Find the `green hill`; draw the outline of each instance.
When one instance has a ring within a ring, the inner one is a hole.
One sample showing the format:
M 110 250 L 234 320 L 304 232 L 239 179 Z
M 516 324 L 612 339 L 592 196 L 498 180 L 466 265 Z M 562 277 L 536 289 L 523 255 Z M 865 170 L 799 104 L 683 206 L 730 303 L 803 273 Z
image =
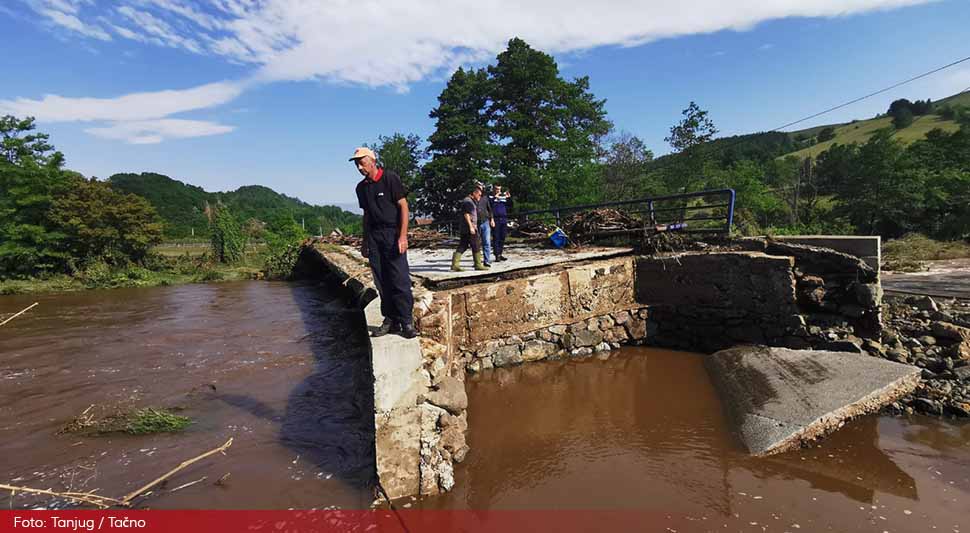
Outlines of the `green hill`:
M 847 123 L 823 125 L 801 130 L 790 132 L 791 137 L 812 138 L 828 126 L 835 129 L 835 138 L 783 154 L 782 158 L 793 154 L 800 158 L 815 157 L 835 144 L 865 143 L 874 132 L 880 129 L 893 127 L 891 117 L 884 115 L 872 119 L 855 121 Z M 957 131 L 960 127 L 956 121 L 943 119 L 938 114 L 929 114 L 916 117 L 911 125 L 896 132 L 895 137 L 907 144 L 924 138 L 929 131 L 939 128 L 949 132 Z M 935 102 L 936 112 L 947 106 L 963 106 L 970 107 L 970 92 L 962 92 Z
M 167 238 L 187 238 L 194 233 L 197 238 L 207 234 L 208 222 L 204 212 L 207 205 L 224 204 L 241 223 L 252 218 L 267 223 L 271 226 L 284 224 L 291 220 L 297 223 L 304 221 L 308 232 L 315 233 L 320 230 L 326 233 L 338 227 L 345 231 L 352 231 L 359 227 L 361 217 L 334 206 L 316 206 L 276 192 L 267 187 L 257 185 L 245 186 L 230 192 L 208 192 L 197 186 L 185 183 L 157 173 L 124 173 L 111 176 L 107 182 L 115 189 L 146 198 L 158 211 L 165 224 L 165 234 Z

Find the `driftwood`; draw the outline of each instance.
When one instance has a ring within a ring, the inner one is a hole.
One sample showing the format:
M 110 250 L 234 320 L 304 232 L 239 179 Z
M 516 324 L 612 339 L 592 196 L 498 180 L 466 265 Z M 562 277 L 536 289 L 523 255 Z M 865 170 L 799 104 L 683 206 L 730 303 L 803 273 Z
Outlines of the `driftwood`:
M 189 482 L 174 488 L 168 491 L 168 493 L 172 493 L 205 481 L 208 477 L 204 476 L 197 480 Z
M 0 489 L 11 491 L 12 493 L 21 492 L 53 496 L 71 500 L 96 506 L 100 508 L 107 508 L 116 505 L 125 505 L 123 501 L 112 498 L 98 495 L 91 492 L 80 493 L 78 492 L 59 492 L 48 490 L 0 484 Z
M 121 501 L 123 505 L 130 505 L 131 501 L 139 496 L 183 469 L 201 460 L 217 453 L 223 452 L 233 444 L 233 438 L 230 438 L 226 443 L 219 447 L 204 453 L 198 456 L 183 462 L 179 465 L 165 474 L 127 495 Z
M 26 308 L 8 318 L 2 322 L 0 322 L 0 326 L 4 325 L 36 306 L 39 305 L 39 302 L 35 302 Z
M 224 452 L 234 442 L 232 437 L 225 444 L 191 459 L 184 461 L 175 468 L 121 499 L 117 499 L 98 495 L 92 492 L 59 492 L 48 490 L 0 484 L 0 490 L 7 490 L 13 493 L 20 492 L 53 496 L 91 505 L 101 508 L 108 508 L 114 506 L 120 506 L 129 507 L 133 500 L 185 468 L 203 459 L 218 453 Z M 170 493 L 206 480 L 205 476 L 202 479 L 187 483 L 175 488 Z M 225 479 L 228 475 L 219 480 Z

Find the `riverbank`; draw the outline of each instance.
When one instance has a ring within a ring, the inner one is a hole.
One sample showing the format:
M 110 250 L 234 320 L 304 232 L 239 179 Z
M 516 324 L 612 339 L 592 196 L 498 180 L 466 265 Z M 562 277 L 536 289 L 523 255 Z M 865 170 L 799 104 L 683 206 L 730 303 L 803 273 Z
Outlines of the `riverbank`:
M 174 266 L 170 268 L 156 269 L 134 266 L 121 269 L 100 269 L 96 272 L 86 273 L 82 272 L 74 276 L 66 275 L 57 275 L 44 278 L 34 278 L 22 280 L 10 280 L 0 281 L 0 295 L 31 294 L 42 293 L 76 291 L 95 289 L 149 287 L 259 279 L 263 278 L 263 269 L 261 265 L 249 264 L 233 265 L 212 264 L 190 268 Z
M 197 242 L 187 246 L 159 245 L 141 265 L 134 264 L 122 267 L 112 267 L 102 262 L 95 262 L 77 271 L 72 275 L 62 274 L 24 279 L 0 280 L 0 295 L 31 294 L 75 291 L 96 289 L 150 287 L 202 283 L 267 279 L 290 279 L 299 246 L 293 245 L 271 250 L 264 246 L 245 253 L 239 263 L 225 264 L 213 261 L 208 254 L 209 249 Z

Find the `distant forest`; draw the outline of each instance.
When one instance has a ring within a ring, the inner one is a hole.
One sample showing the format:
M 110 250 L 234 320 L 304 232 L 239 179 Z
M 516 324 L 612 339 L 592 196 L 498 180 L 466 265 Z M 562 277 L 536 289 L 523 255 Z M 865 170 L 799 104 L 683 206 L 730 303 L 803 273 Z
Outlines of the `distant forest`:
M 193 236 L 203 238 L 207 235 L 209 224 L 205 213 L 206 205 L 223 205 L 242 226 L 248 223 L 264 224 L 268 231 L 279 231 L 286 226 L 304 224 L 308 234 L 316 234 L 321 231 L 326 234 L 338 228 L 345 232 L 359 231 L 361 217 L 334 206 L 315 206 L 276 192 L 267 187 L 257 185 L 245 186 L 230 192 L 208 192 L 197 186 L 183 183 L 164 175 L 148 172 L 139 174 L 129 173 L 114 174 L 106 182 L 116 190 L 145 198 L 156 209 L 163 221 L 165 237 L 171 239 L 187 238 Z

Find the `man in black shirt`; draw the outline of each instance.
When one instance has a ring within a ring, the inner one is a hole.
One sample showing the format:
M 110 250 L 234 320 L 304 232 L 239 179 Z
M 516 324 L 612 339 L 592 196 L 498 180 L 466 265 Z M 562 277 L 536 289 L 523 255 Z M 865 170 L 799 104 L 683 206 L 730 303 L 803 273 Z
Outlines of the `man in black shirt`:
M 394 172 L 377 166 L 375 153 L 370 148 L 363 147 L 356 149 L 351 159 L 364 178 L 356 187 L 359 205 L 363 211 L 363 228 L 364 236 L 361 252 L 369 261 L 381 300 L 381 311 L 384 318 L 382 325 L 372 333 L 374 337 L 384 335 L 393 330 L 399 330 L 403 337 L 412 338 L 417 335 L 412 316 L 413 300 L 407 255 L 408 206 L 403 185 L 399 176 Z

